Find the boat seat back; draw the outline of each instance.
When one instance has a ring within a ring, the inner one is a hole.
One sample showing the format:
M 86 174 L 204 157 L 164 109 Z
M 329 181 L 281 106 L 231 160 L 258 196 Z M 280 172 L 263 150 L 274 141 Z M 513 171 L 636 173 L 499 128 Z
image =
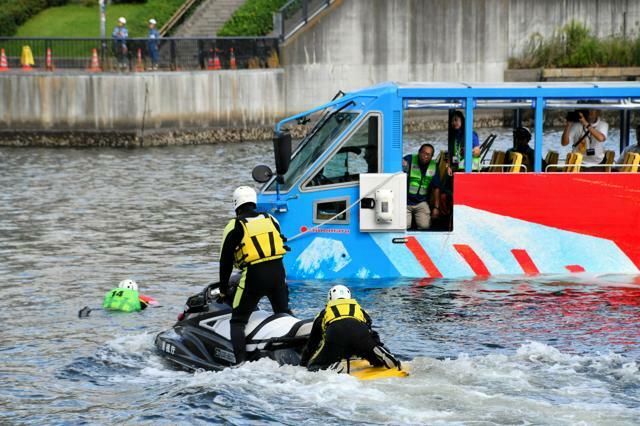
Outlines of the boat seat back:
M 501 166 L 496 166 L 499 165 L 504 164 L 505 160 L 505 152 L 503 151 L 496 150 L 494 151 L 493 151 L 491 160 L 490 165 L 488 169 L 489 172 L 503 172 L 503 167 Z
M 578 153 L 571 152 L 568 153 L 566 158 L 564 172 L 576 173 L 580 171 L 580 166 L 583 158 L 582 154 Z
M 554 166 L 558 164 L 559 158 L 559 154 L 557 151 L 549 150 L 545 158 L 545 162 L 547 166 Z M 558 167 L 549 167 L 549 169 L 548 170 L 553 172 L 558 171 Z
M 448 161 L 448 153 L 445 151 L 441 151 L 438 156 L 436 160 L 437 168 L 438 172 L 441 182 L 442 182 L 446 173 Z
M 604 170 L 606 172 L 611 172 L 611 165 L 614 163 L 615 159 L 615 152 L 612 150 L 607 150 L 605 151 L 604 152 L 604 157 L 603 164 L 605 165 Z
M 512 152 L 511 151 L 509 160 L 511 165 L 511 166 L 508 170 L 508 172 L 513 173 L 518 173 L 521 171 L 521 167 L 523 160 L 523 154 L 522 154 L 518 152 Z
M 628 152 L 624 158 L 623 166 L 621 170 L 623 172 L 637 172 L 640 167 L 640 154 L 638 153 Z

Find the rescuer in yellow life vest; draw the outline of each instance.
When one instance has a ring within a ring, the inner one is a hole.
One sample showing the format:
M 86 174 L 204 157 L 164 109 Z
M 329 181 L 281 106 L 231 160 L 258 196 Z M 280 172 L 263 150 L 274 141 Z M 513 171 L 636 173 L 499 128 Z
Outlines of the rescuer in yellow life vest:
M 324 310 L 320 312 L 314 321 L 309 339 L 301 357 L 301 365 L 306 365 L 308 369 L 312 371 L 329 368 L 334 369 L 344 360 L 353 357 L 365 358 L 374 366 L 384 366 L 388 368 L 401 368 L 401 364 L 382 344 L 377 333 L 371 329 L 372 322 L 370 317 L 351 296 L 350 290 L 345 285 L 335 285 L 328 291 L 328 302 Z
M 246 359 L 245 327 L 251 314 L 255 309 L 260 299 L 264 296 L 268 297 L 274 313 L 290 313 L 288 305 L 288 289 L 285 279 L 285 271 L 282 258 L 286 251 L 284 244 L 285 238 L 281 235 L 279 224 L 276 219 L 267 213 L 260 213 L 256 211 L 257 197 L 256 193 L 251 187 L 241 186 L 233 192 L 233 204 L 237 217 L 230 220 L 224 230 L 221 248 L 219 274 L 220 290 L 223 297 L 229 294 L 229 280 L 234 266 L 243 271 L 232 300 L 232 316 L 230 322 L 230 334 L 237 365 Z

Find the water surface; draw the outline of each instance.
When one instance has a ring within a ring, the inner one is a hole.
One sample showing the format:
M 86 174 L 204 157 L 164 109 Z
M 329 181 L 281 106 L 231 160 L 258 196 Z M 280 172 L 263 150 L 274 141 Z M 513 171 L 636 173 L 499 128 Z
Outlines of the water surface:
M 230 196 L 236 185 L 249 183 L 251 167 L 262 160 L 272 164 L 271 143 L 249 142 L 240 144 L 123 150 L 109 149 L 0 149 L 0 336 L 0 423 L 37 424 L 122 423 L 185 424 L 215 422 L 242 424 L 353 424 L 637 424 L 640 417 L 640 279 L 627 276 L 494 277 L 488 280 L 427 280 L 365 281 L 348 283 L 363 306 L 370 312 L 384 341 L 412 369 L 410 378 L 364 382 L 331 373 L 312 373 L 264 360 L 232 370 L 194 374 L 175 371 L 160 358 L 153 346 L 154 335 L 172 325 L 187 297 L 218 277 L 216 257 L 222 228 L 231 215 Z M 127 277 L 137 280 L 143 293 L 154 296 L 163 306 L 134 314 L 108 314 L 97 311 L 84 321 L 77 318 L 77 310 L 86 305 L 99 307 L 103 294 Z M 291 282 L 291 305 L 298 316 L 313 317 L 323 306 L 328 282 Z M 415 135 L 411 149 L 431 137 Z

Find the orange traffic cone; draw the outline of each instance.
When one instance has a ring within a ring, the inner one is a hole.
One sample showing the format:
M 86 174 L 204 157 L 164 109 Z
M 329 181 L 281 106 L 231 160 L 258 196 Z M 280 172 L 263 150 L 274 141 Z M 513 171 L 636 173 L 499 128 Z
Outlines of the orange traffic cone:
M 87 70 L 91 72 L 98 72 L 102 71 L 99 64 L 99 61 L 97 53 L 97 49 L 93 48 L 95 49 L 92 49 L 92 54 L 90 66 Z
M 46 64 L 45 69 L 49 71 L 54 71 L 54 68 L 52 60 L 52 55 L 51 48 L 47 48 L 46 55 Z
M 213 49 L 210 49 L 210 56 L 208 57 L 207 64 L 207 70 L 215 70 L 214 57 Z
M 136 72 L 140 72 L 144 71 L 144 66 L 142 60 L 142 55 L 141 50 L 142 49 L 138 48 L 137 53 L 137 60 L 135 70 Z
M 219 51 L 216 47 L 213 60 L 213 64 L 214 70 L 218 70 L 222 69 L 220 60 L 218 56 L 218 51 Z
M 7 59 L 4 48 L 3 48 L 1 49 L 0 50 L 0 72 L 8 71 L 9 69 Z
M 237 69 L 237 65 L 235 56 L 234 52 L 234 48 L 231 48 L 230 51 L 230 69 Z

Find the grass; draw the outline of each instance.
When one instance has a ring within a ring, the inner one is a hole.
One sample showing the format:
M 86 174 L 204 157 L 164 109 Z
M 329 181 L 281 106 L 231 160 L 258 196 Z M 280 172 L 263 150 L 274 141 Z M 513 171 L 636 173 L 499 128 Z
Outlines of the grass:
M 87 6 L 72 4 L 46 9 L 29 20 L 17 30 L 15 37 L 68 37 L 91 38 L 100 36 L 100 18 L 97 0 L 95 6 Z M 106 15 L 106 35 L 109 39 L 119 17 L 124 16 L 127 20 L 127 28 L 131 38 L 147 36 L 148 28 L 147 21 L 151 18 L 158 20 L 158 29 L 162 26 L 182 4 L 185 0 L 149 0 L 145 3 L 133 4 L 114 4 L 107 6 Z
M 640 36 L 624 38 L 620 36 L 612 36 L 600 39 L 593 35 L 590 30 L 579 22 L 572 21 L 545 40 L 541 34 L 536 33 L 531 36 L 521 56 L 516 58 L 509 58 L 509 68 L 528 68 L 583 67 L 632 66 L 640 66 Z

